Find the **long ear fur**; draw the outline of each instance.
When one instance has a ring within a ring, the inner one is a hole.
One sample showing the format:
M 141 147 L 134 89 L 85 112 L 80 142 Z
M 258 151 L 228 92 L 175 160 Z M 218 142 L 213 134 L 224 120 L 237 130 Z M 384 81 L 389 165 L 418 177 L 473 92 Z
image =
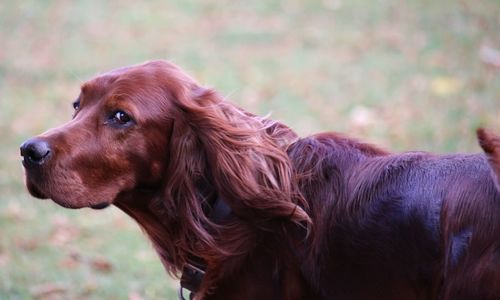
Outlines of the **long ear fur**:
M 283 145 L 290 143 L 290 138 L 297 139 L 291 130 L 278 123 L 251 115 L 222 100 L 214 90 L 201 89 L 194 99 L 187 103 L 180 103 L 186 117 L 202 146 L 198 151 L 206 155 L 208 169 L 217 190 L 229 203 L 235 213 L 239 216 L 248 220 L 262 221 L 279 218 L 286 219 L 299 223 L 309 221 L 308 215 L 296 204 L 306 205 L 295 189 L 290 162 Z
M 286 153 L 286 146 L 297 139 L 296 134 L 289 128 L 279 123 L 252 115 L 224 101 L 215 91 L 199 87 L 195 82 L 175 68 L 176 74 L 172 79 L 172 69 L 167 72 L 165 80 L 169 85 L 167 93 L 171 107 L 172 125 L 168 158 L 169 164 L 166 173 L 166 180 L 162 211 L 172 222 L 169 226 L 176 226 L 177 248 L 176 252 L 180 251 L 200 255 L 202 252 L 207 260 L 224 252 L 239 252 L 244 245 L 231 245 L 221 246 L 224 228 L 210 222 L 203 212 L 202 204 L 204 200 L 196 186 L 201 182 L 208 182 L 213 185 L 217 193 L 225 199 L 235 215 L 247 225 L 233 228 L 231 234 L 246 234 L 254 228 L 266 229 L 270 222 L 279 220 L 296 223 L 308 227 L 311 221 L 305 210 L 307 204 L 296 187 L 290 161 Z M 181 253 L 171 254 L 172 263 L 176 265 L 185 259 Z
M 206 89 L 199 89 L 195 97 L 189 101 L 179 101 L 182 110 L 201 144 L 197 151 L 206 155 L 209 171 L 217 190 L 229 203 L 236 215 L 247 220 L 264 221 L 278 218 L 290 220 L 297 223 L 309 222 L 309 217 L 297 204 L 306 205 L 295 187 L 289 159 L 282 144 L 287 144 L 290 137 L 296 138 L 291 130 L 278 123 L 251 115 L 222 100 L 215 91 Z

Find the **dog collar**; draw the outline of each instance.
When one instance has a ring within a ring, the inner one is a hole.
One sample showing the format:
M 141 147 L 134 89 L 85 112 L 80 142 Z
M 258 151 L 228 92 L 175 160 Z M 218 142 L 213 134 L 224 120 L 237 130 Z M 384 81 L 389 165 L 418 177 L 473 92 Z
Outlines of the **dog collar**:
M 188 300 L 184 296 L 184 290 L 188 290 L 189 299 L 193 299 L 196 293 L 199 289 L 203 280 L 206 270 L 206 262 L 200 257 L 195 256 L 190 258 L 193 263 L 186 263 L 183 267 L 178 294 L 180 300 Z M 231 209 L 222 197 L 218 196 L 212 206 L 209 215 L 210 220 L 215 223 L 219 223 L 228 218 L 231 214 Z

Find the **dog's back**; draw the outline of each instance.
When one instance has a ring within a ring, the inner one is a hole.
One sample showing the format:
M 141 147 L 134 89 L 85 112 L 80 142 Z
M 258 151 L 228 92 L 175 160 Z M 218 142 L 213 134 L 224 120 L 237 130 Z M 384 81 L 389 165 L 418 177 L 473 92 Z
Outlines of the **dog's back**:
M 500 259 L 500 243 L 496 241 L 500 235 L 500 194 L 496 188 L 487 160 L 483 154 L 441 156 L 418 152 L 399 154 L 388 154 L 375 148 L 333 135 L 321 135 L 301 140 L 291 147 L 289 153 L 299 172 L 305 174 L 301 182 L 302 190 L 309 202 L 313 221 L 316 225 L 311 253 L 315 256 L 304 265 L 305 270 L 311 265 L 319 266 L 313 280 L 318 280 L 326 298 L 355 299 L 427 299 L 439 296 L 449 299 L 500 298 Z M 320 252 L 330 248 L 328 255 Z

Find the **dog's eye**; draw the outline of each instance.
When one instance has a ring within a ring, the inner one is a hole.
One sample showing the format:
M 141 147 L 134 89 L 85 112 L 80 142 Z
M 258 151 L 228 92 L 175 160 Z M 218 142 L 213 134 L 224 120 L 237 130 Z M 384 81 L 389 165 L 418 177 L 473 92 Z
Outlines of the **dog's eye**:
M 75 111 L 77 111 L 80 107 L 80 101 L 76 100 L 78 101 L 73 102 L 73 104 L 72 104 Z
M 72 103 L 72 105 L 74 109 L 74 111 L 72 115 L 72 118 L 76 118 L 75 117 L 78 112 L 80 108 L 80 100 L 78 99 Z
M 122 111 L 117 111 L 113 113 L 112 118 L 113 122 L 120 125 L 125 125 L 131 122 L 132 120 L 128 114 Z

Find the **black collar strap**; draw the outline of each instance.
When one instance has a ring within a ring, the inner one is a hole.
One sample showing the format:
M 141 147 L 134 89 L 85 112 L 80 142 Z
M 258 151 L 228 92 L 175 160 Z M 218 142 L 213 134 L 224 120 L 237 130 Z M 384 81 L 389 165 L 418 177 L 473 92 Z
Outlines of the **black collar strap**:
M 180 282 L 179 295 L 179 299 L 186 300 L 184 296 L 184 289 L 189 291 L 189 299 L 193 299 L 195 294 L 199 290 L 200 286 L 205 274 L 206 267 L 206 263 L 199 257 L 192 257 L 193 264 L 188 263 L 184 265 Z M 217 197 L 212 205 L 209 215 L 210 220 L 215 223 L 219 223 L 227 219 L 231 214 L 231 210 L 227 203 L 220 197 Z
M 189 291 L 189 299 L 193 299 L 196 292 L 198 291 L 202 281 L 205 274 L 205 271 L 190 264 L 185 264 L 183 268 L 182 275 L 180 282 L 179 295 L 179 299 L 186 300 L 184 296 L 184 289 Z

